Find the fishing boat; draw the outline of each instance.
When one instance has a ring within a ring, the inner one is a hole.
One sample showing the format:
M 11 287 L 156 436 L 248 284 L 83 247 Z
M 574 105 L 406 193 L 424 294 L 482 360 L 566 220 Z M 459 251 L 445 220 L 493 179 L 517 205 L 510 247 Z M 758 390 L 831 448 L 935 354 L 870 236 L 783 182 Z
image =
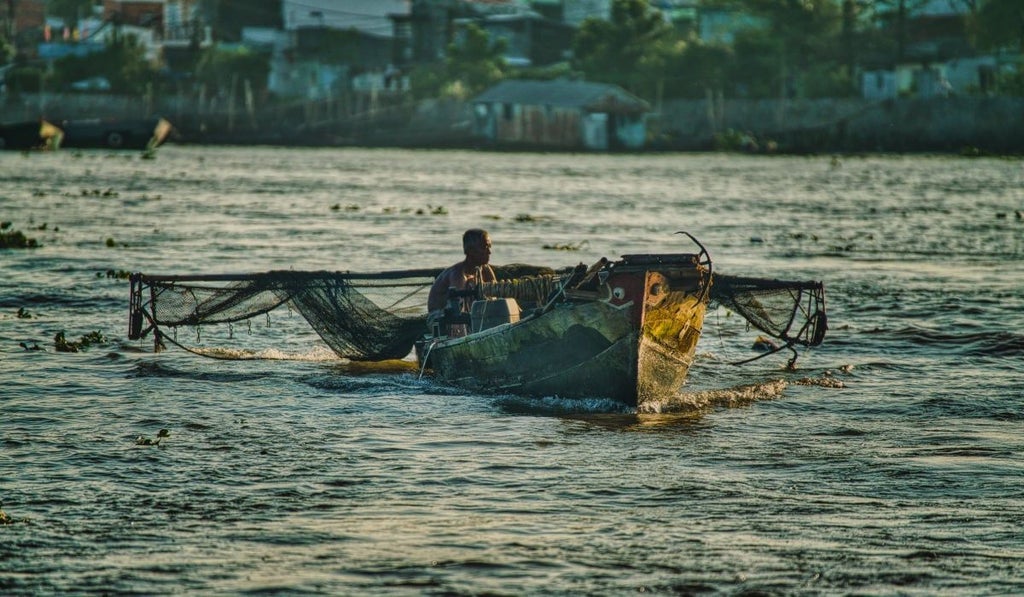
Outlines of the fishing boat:
M 600 260 L 587 269 L 581 266 L 557 280 L 541 280 L 541 287 L 554 286 L 550 296 L 539 302 L 523 300 L 523 286 L 536 296 L 531 278 L 505 283 L 485 284 L 470 291 L 472 302 L 468 313 L 458 307 L 466 299 L 451 291 L 449 305 L 425 338 L 416 344 L 419 362 L 443 381 L 478 391 L 564 397 L 604 397 L 630 404 L 661 399 L 676 393 L 685 379 L 693 359 L 709 298 L 711 275 L 710 262 L 695 254 L 625 255 L 617 261 Z M 467 326 L 469 334 L 455 335 L 452 330 Z
M 166 141 L 173 129 L 169 121 L 160 117 L 149 118 L 119 118 L 107 119 L 95 118 L 62 121 L 61 126 L 64 132 L 64 147 L 81 149 L 92 148 L 122 150 L 154 150 Z
M 34 120 L 34 121 L 0 124 L 0 149 L 24 150 L 41 149 L 56 149 L 60 147 L 64 133 L 60 128 L 45 120 Z
M 557 270 L 524 266 L 496 267 L 498 280 L 465 290 L 450 289 L 446 308 L 434 313 L 426 313 L 426 296 L 439 270 L 412 270 L 374 273 L 281 271 L 236 275 L 177 276 L 131 275 L 129 338 L 140 339 L 152 332 L 157 349 L 169 342 L 193 351 L 162 331 L 167 328 L 230 324 L 266 314 L 285 305 L 301 314 L 337 356 L 353 360 L 377 361 L 408 358 L 413 353 L 421 375 L 433 375 L 439 382 L 481 392 L 541 396 L 609 398 L 632 406 L 669 399 L 683 386 L 695 354 L 707 308 L 714 302 L 740 313 L 757 328 L 782 341 L 777 350 L 796 347 L 820 345 L 827 327 L 822 283 L 725 276 L 715 273 L 708 252 L 698 243 L 699 251 L 691 253 L 633 254 Z

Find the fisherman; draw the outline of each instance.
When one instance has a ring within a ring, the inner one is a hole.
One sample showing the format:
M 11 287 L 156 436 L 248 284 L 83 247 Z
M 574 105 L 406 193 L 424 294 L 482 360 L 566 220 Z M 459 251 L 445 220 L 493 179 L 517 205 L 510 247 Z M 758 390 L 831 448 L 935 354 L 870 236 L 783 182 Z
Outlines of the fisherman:
M 444 270 L 436 279 L 429 293 L 428 300 L 428 310 L 431 314 L 431 320 L 435 319 L 438 312 L 443 312 L 447 302 L 449 289 L 464 290 L 482 283 L 494 282 L 497 278 L 493 268 L 489 265 L 491 250 L 491 242 L 489 234 L 486 230 L 475 228 L 464 231 L 463 237 L 463 248 L 466 258 Z M 452 326 L 451 335 L 464 335 L 465 329 L 457 330 L 453 328 L 464 326 Z M 463 303 L 463 310 L 468 311 L 469 305 Z

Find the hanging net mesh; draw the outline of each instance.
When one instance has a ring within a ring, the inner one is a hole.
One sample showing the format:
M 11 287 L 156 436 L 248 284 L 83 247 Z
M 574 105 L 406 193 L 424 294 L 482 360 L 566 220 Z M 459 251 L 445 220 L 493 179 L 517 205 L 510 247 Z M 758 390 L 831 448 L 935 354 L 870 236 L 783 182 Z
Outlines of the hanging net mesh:
M 818 346 L 823 341 L 827 326 L 823 285 L 819 282 L 788 281 L 715 274 L 711 291 L 711 301 L 738 313 L 756 328 L 790 345 Z
M 425 328 L 427 294 L 438 270 L 410 270 L 369 275 L 334 272 L 308 272 L 280 271 L 238 276 L 155 277 L 136 275 L 132 278 L 132 308 L 130 338 L 140 338 L 153 329 L 159 334 L 159 329 L 230 323 L 247 320 L 286 305 L 300 313 L 323 340 L 338 356 L 354 360 L 381 360 L 405 357 Z

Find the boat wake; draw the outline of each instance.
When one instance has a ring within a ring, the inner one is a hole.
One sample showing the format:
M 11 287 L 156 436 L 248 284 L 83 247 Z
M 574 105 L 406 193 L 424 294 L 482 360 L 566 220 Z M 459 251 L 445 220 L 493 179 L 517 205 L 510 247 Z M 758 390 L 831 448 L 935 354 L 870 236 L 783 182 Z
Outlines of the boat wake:
M 325 347 L 318 347 L 303 353 L 291 353 L 276 349 L 251 350 L 232 348 L 190 348 L 189 351 L 201 356 L 225 360 L 283 360 L 292 361 L 323 362 L 338 361 L 339 357 L 332 351 Z
M 721 407 L 729 408 L 749 405 L 757 401 L 779 399 L 789 384 L 785 380 L 777 379 L 760 383 L 693 392 L 683 392 L 676 396 L 658 401 L 646 401 L 637 406 L 637 412 L 644 414 L 655 414 L 704 411 L 712 408 Z

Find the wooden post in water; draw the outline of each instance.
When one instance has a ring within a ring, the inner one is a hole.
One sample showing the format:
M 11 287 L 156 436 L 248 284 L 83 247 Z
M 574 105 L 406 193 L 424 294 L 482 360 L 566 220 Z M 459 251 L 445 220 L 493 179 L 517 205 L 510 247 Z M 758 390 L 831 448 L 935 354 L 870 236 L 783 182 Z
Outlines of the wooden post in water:
M 228 104 L 227 108 L 228 112 L 228 131 L 233 133 L 234 127 L 236 93 L 237 91 L 238 77 L 237 73 L 232 73 L 231 84 L 229 91 Z
M 177 89 L 176 108 L 176 124 L 180 126 L 182 119 L 183 101 L 182 84 L 180 80 L 176 84 Z
M 707 107 L 707 116 L 712 135 L 717 134 L 716 112 L 715 107 L 715 102 L 713 90 L 709 87 L 705 88 L 705 92 Z
M 244 81 L 244 89 L 246 109 L 249 117 L 250 125 L 252 129 L 256 129 L 256 122 L 254 101 L 254 97 L 250 80 L 247 77 Z

